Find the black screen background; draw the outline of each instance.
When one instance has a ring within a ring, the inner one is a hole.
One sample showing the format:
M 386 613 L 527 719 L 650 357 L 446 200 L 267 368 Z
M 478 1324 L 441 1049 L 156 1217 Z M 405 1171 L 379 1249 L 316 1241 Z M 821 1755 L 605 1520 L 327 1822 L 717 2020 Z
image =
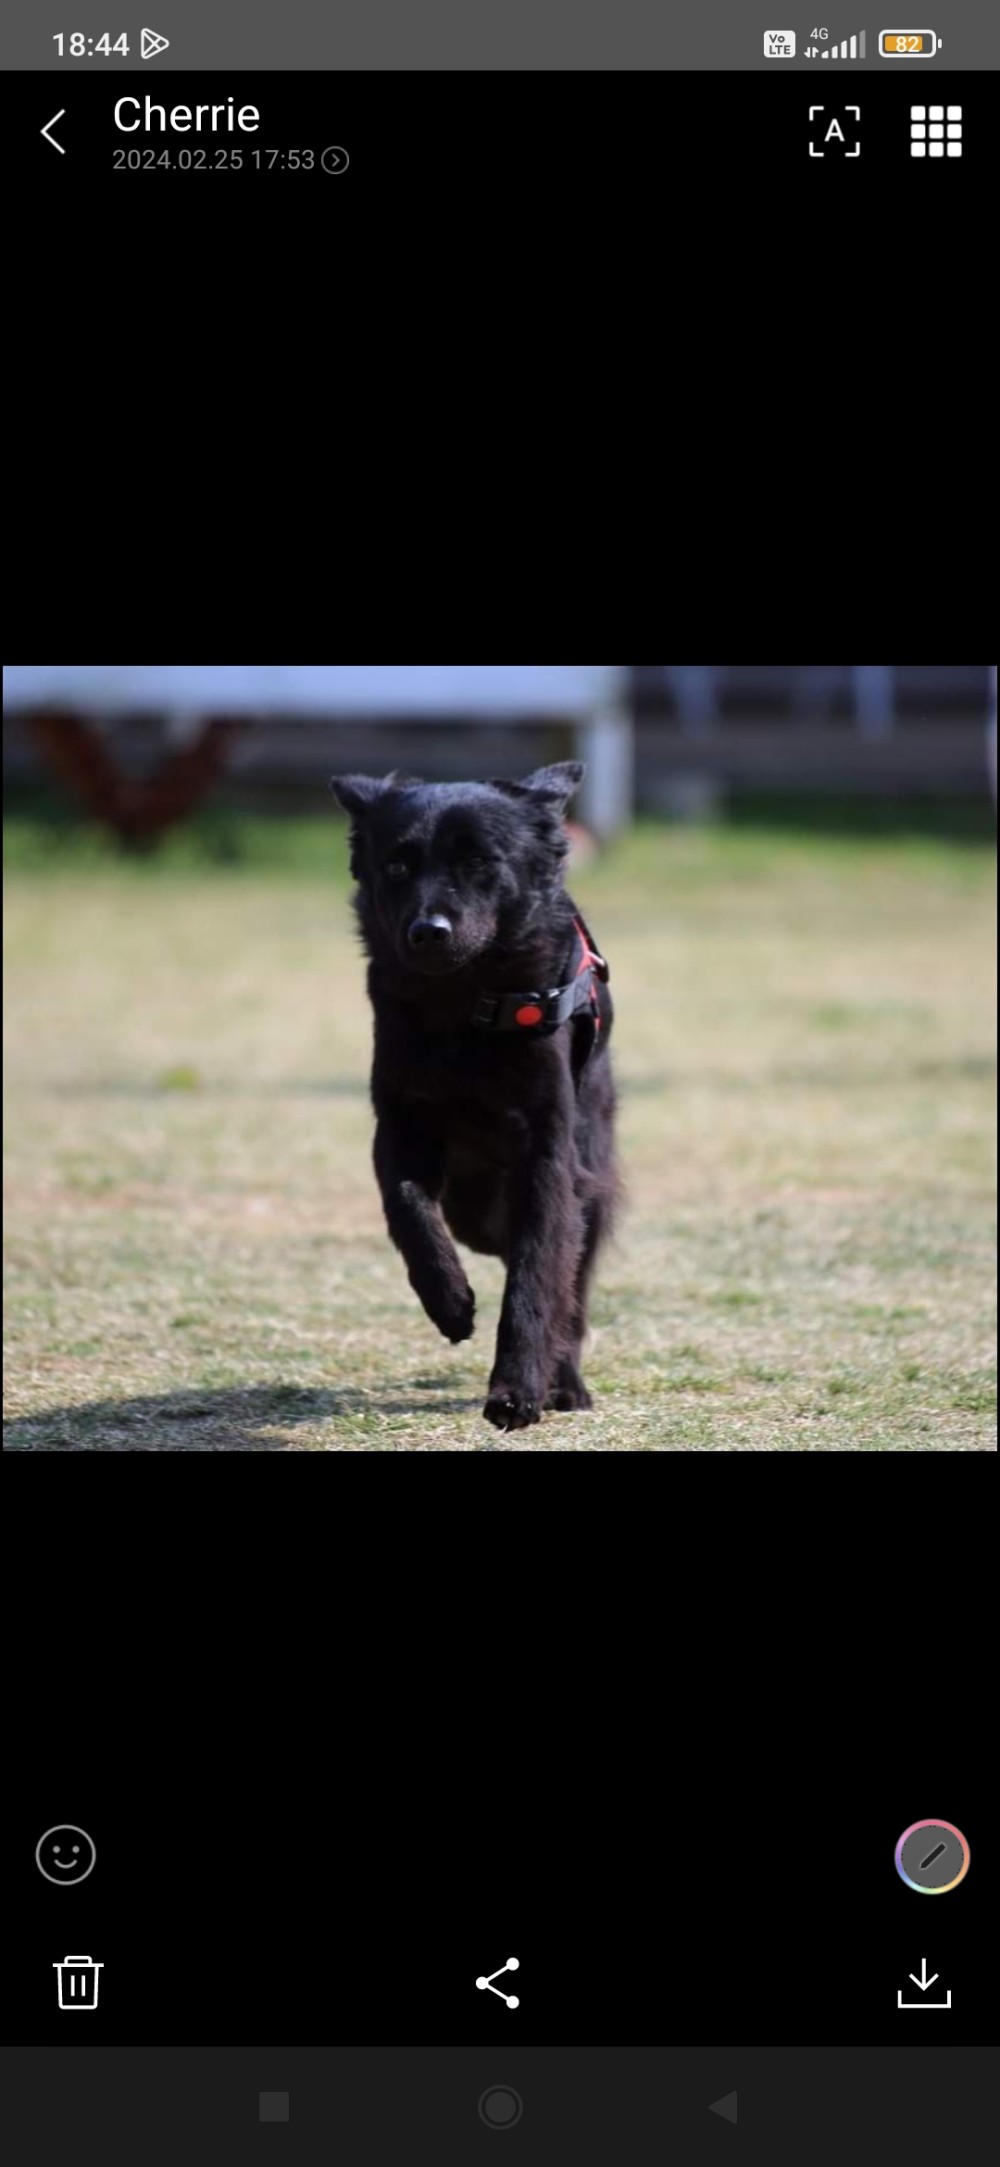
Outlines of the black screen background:
M 925 1713 L 900 1701 L 879 1715 L 823 1657 L 795 1687 L 782 1639 L 763 1615 L 752 1655 L 672 1692 L 662 1655 L 653 1677 L 626 1679 L 627 1643 L 617 1638 L 614 1664 L 586 1679 L 601 1629 L 580 1628 L 577 1675 L 546 1688 L 544 1711 L 529 1704 L 524 1663 L 483 1659 L 477 1678 L 441 1673 L 441 1638 L 427 1634 L 381 1685 L 329 1673 L 322 1694 L 281 1688 L 273 1664 L 248 1696 L 225 1687 L 228 1657 L 159 1658 L 85 1742 L 53 1720 L 8 1781 L 5 1847 L 8 2039 L 23 2043 L 459 2045 L 510 2039 L 535 2044 L 912 2044 L 979 2043 L 990 2038 L 986 1935 L 995 1893 L 983 1798 L 986 1756 L 968 1708 Z M 971 1844 L 972 1867 L 959 1888 L 928 1903 L 898 1878 L 892 1852 L 903 1827 L 934 1814 L 957 1823 Z M 82 1825 L 97 1842 L 97 1866 L 78 1888 L 54 1889 L 34 1867 L 40 1833 L 62 1819 Z M 57 2009 L 52 1964 L 69 1952 L 104 1961 L 98 2012 L 75 2020 Z M 952 2011 L 906 2019 L 895 1996 L 924 1958 L 954 1995 Z M 517 1956 L 516 2013 L 473 1982 Z M 950 1678 L 925 1662 L 929 1708 Z

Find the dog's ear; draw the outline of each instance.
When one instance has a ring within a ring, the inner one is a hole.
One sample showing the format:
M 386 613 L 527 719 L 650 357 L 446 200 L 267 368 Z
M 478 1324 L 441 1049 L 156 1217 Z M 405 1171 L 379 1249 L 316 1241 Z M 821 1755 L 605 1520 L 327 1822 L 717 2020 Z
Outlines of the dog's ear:
M 330 787 L 335 797 L 344 809 L 356 820 L 362 818 L 382 791 L 384 785 L 379 779 L 358 775 L 331 778 Z
M 577 761 L 566 761 L 546 766 L 537 770 L 524 779 L 523 787 L 535 795 L 565 805 L 577 790 L 586 772 L 584 763 Z
M 584 762 L 566 761 L 540 768 L 522 780 L 517 782 L 495 779 L 491 786 L 514 796 L 529 796 L 563 808 L 576 791 L 586 772 Z

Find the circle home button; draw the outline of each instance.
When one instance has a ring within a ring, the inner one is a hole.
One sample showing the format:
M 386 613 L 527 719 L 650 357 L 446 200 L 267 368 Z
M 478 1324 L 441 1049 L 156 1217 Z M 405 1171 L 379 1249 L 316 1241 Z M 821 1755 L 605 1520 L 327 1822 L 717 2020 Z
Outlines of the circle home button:
M 480 2098 L 478 2109 L 480 2117 L 487 2126 L 494 2129 L 511 2128 L 520 2120 L 523 2112 L 523 2104 L 520 2096 L 511 2086 L 495 2086 L 487 2089 Z

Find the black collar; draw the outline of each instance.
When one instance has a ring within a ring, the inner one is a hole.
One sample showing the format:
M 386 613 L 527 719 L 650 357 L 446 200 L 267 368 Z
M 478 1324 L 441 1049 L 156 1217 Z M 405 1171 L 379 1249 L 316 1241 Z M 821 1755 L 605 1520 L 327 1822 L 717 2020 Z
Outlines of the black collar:
M 470 1020 L 479 1027 L 490 1030 L 519 1031 L 538 1036 L 547 1035 L 580 1010 L 591 1009 L 595 1033 L 601 1028 L 594 976 L 605 982 L 610 978 L 607 962 L 597 951 L 582 918 L 578 916 L 573 919 L 573 939 L 564 974 L 565 983 L 550 989 L 531 989 L 515 993 L 480 991 L 472 1007 Z

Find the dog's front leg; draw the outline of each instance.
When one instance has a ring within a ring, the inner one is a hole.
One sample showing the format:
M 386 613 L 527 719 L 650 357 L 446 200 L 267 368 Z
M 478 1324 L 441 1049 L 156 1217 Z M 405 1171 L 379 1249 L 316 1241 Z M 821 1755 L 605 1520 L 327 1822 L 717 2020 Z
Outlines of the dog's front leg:
M 524 1427 L 537 1421 L 548 1392 L 552 1373 L 565 1345 L 577 1263 L 583 1240 L 583 1214 L 573 1186 L 575 1164 L 572 1135 L 572 1087 L 567 1076 L 547 1105 L 536 1111 L 530 1147 L 513 1180 L 511 1195 L 511 1234 L 507 1279 L 498 1330 L 495 1359 L 484 1416 L 498 1428 L 506 1430 Z
M 378 1118 L 374 1146 L 374 1162 L 389 1231 L 406 1264 L 410 1283 L 432 1321 L 444 1336 L 456 1343 L 470 1336 L 474 1328 L 475 1296 L 467 1281 L 457 1253 L 445 1228 L 438 1203 L 443 1177 L 443 1152 L 439 1143 L 415 1129 L 410 1110 L 396 1114 L 383 1111 Z

